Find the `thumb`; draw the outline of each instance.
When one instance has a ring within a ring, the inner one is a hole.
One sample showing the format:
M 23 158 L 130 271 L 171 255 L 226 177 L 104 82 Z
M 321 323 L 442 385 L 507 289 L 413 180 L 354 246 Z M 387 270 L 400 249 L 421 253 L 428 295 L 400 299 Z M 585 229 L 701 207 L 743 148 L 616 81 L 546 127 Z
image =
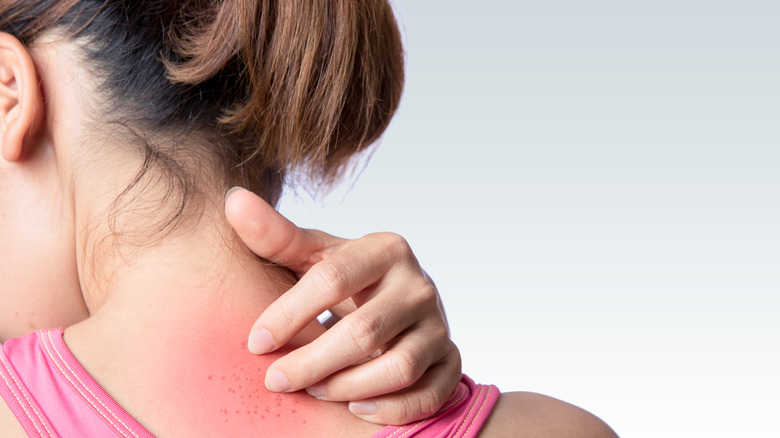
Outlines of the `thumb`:
M 225 202 L 225 213 L 228 221 L 245 244 L 256 254 L 265 259 L 293 270 L 301 276 L 314 264 L 320 261 L 327 252 L 342 243 L 344 240 L 319 231 L 300 228 L 280 214 L 263 199 L 250 191 L 235 186 L 227 194 Z

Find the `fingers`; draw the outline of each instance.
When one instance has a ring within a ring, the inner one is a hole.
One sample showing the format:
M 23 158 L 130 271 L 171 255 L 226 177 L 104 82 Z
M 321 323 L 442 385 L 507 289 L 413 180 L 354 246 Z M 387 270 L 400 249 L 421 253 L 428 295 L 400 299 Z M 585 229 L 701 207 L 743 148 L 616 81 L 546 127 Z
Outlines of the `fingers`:
M 452 343 L 450 352 L 442 361 L 429 368 L 420 379 L 406 389 L 374 398 L 350 402 L 349 409 L 353 414 L 367 421 L 382 424 L 392 424 L 399 425 L 429 417 L 443 408 L 459 382 L 461 377 L 461 365 L 460 356 L 457 349 Z
M 246 190 L 230 190 L 224 208 L 227 218 L 245 244 L 259 256 L 292 269 L 300 278 L 299 282 L 266 309 L 252 328 L 249 339 L 249 349 L 257 354 L 277 350 L 327 308 L 342 319 L 317 339 L 277 360 L 266 373 L 266 385 L 272 390 L 288 392 L 306 388 L 313 394 L 328 400 L 357 400 L 349 406 L 355 414 L 369 421 L 390 424 L 401 424 L 433 414 L 447 398 L 460 379 L 460 355 L 450 340 L 440 299 L 433 283 L 420 267 L 407 242 L 399 236 L 388 233 L 373 234 L 354 241 L 340 239 L 319 231 L 299 229 L 260 198 Z M 385 351 L 377 357 L 374 353 L 381 348 Z
M 402 306 L 377 296 L 359 310 L 340 321 L 314 341 L 282 357 L 269 367 L 269 374 L 273 371 L 277 371 L 285 375 L 290 384 L 289 391 L 293 391 L 311 386 L 332 374 L 367 358 L 417 320 L 418 316 L 406 311 Z M 417 357 L 413 358 L 428 366 L 433 360 Z M 408 386 L 409 382 L 403 385 L 395 385 L 392 390 Z M 424 351 L 417 356 L 422 356 L 428 352 Z M 279 389 L 268 385 L 271 390 Z M 392 386 L 384 383 L 383 387 Z M 388 378 L 394 378 L 398 376 L 392 375 Z M 375 381 L 371 386 L 379 384 Z M 421 372 L 413 377 L 419 377 Z M 267 380 L 267 384 L 274 383 Z
M 431 366 L 443 360 L 449 352 L 451 344 L 447 338 L 445 328 L 440 324 L 425 324 L 411 327 L 394 339 L 383 353 L 369 361 L 348 368 L 306 389 L 309 394 L 324 400 L 335 401 L 361 400 L 395 392 L 407 388 L 419 380 Z
M 273 303 L 262 313 L 251 330 L 248 344 L 250 351 L 259 354 L 270 352 L 285 344 L 308 323 L 324 311 L 351 297 L 355 297 L 359 306 L 374 296 L 369 288 L 376 287 L 380 279 L 386 283 L 395 277 L 389 271 L 397 272 L 408 269 L 408 264 L 396 264 L 396 259 L 393 253 L 386 250 L 386 246 L 376 243 L 383 237 L 370 235 L 363 238 L 345 243 L 339 251 L 330 255 L 327 259 L 315 264 L 292 288 Z M 399 327 L 399 332 L 407 327 Z
M 322 259 L 322 252 L 340 244 L 345 240 L 314 230 L 307 230 L 299 228 L 283 216 L 256 194 L 242 188 L 234 188 L 226 194 L 225 213 L 228 220 L 244 243 L 257 255 L 270 261 L 287 267 L 301 275 L 313 264 Z
M 440 409 L 459 381 L 461 364 L 459 352 L 447 336 L 447 328 L 441 323 L 428 322 L 415 325 L 393 339 L 385 352 L 377 357 L 354 366 L 344 368 L 324 380 L 306 388 L 309 394 L 323 400 L 336 401 L 351 401 L 350 410 L 356 415 L 368 421 L 383 424 L 403 424 L 429 416 Z M 290 381 L 298 379 L 316 379 L 321 375 L 331 374 L 329 367 L 320 368 L 323 361 L 316 359 L 321 354 L 332 360 L 333 351 L 312 351 L 309 344 L 278 360 L 270 368 L 293 370 Z M 363 347 L 358 349 L 363 355 L 371 347 Z M 289 367 L 288 361 L 299 366 Z M 372 345 L 376 340 L 365 345 Z

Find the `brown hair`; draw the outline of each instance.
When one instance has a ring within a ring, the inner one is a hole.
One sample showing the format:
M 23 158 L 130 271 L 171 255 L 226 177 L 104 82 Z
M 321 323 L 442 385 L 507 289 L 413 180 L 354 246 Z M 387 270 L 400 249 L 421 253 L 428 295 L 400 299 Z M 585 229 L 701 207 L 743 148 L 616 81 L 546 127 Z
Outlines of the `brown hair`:
M 139 133 L 147 159 L 141 174 L 156 166 L 165 168 L 177 178 L 182 205 L 196 178 L 177 165 L 172 151 L 149 139 L 161 134 L 200 134 L 214 144 L 210 149 L 227 172 L 225 184 L 240 182 L 275 204 L 288 171 L 298 169 L 318 183 L 331 183 L 340 175 L 350 158 L 380 137 L 399 104 L 404 79 L 402 46 L 397 24 L 387 0 L 138 0 L 0 0 L 0 30 L 13 34 L 27 45 L 50 28 L 63 28 L 69 37 L 86 39 L 83 48 L 107 101 L 108 113 L 100 116 Z

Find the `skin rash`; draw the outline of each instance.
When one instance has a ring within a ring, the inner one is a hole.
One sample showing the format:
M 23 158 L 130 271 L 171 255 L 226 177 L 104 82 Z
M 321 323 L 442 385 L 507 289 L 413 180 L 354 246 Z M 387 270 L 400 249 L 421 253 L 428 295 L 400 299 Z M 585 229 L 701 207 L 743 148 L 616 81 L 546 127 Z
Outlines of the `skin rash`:
M 216 436 L 227 431 L 243 437 L 261 433 L 265 436 L 321 436 L 325 430 L 336 436 L 342 427 L 334 424 L 352 424 L 351 428 L 363 428 L 367 432 L 362 436 L 368 436 L 379 427 L 358 421 L 347 412 L 345 404 L 319 401 L 302 391 L 290 394 L 279 394 L 268 391 L 264 384 L 265 372 L 273 361 L 286 351 L 258 357 L 247 352 L 245 342 L 213 342 L 205 340 L 189 361 L 181 353 L 162 357 L 169 373 L 178 374 L 176 379 L 165 379 L 163 373 L 156 374 L 160 379 L 150 385 L 156 387 L 159 395 L 168 394 L 165 409 L 196 413 L 187 419 L 190 425 L 168 424 L 160 435 L 165 436 L 168 431 L 182 432 L 183 428 L 193 426 L 205 436 Z
M 229 284 L 225 290 L 201 294 L 195 287 L 168 288 L 162 293 L 158 290 L 138 291 L 127 301 L 120 295 L 106 302 L 93 317 L 65 331 L 65 341 L 83 365 L 120 405 L 157 436 L 219 436 L 227 432 L 235 436 L 370 436 L 383 427 L 358 419 L 350 414 L 346 404 L 317 400 L 303 391 L 289 394 L 274 393 L 266 389 L 264 379 L 269 366 L 281 356 L 319 336 L 326 329 L 314 321 L 285 347 L 273 353 L 258 356 L 249 352 L 246 345 L 248 330 L 254 320 L 280 292 L 272 292 L 273 287 L 258 288 L 258 284 L 271 284 L 261 278 L 255 283 Z M 177 312 L 169 311 L 173 302 Z

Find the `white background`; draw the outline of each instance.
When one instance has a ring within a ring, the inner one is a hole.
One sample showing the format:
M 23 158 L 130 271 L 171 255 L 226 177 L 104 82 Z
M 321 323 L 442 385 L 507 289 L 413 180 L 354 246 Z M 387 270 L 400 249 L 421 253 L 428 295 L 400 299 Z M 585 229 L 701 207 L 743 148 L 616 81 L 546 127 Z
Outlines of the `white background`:
M 502 390 L 531 390 L 560 398 L 595 412 L 624 437 L 687 437 L 780 436 L 780 297 L 780 5 L 775 1 L 522 1 L 396 0 L 407 46 L 407 86 L 401 109 L 361 177 L 321 200 L 287 196 L 281 210 L 301 226 L 321 228 L 339 236 L 356 237 L 374 231 L 395 231 L 405 236 L 438 286 L 446 305 L 454 338 L 464 356 L 464 371 L 480 382 L 497 384 Z

